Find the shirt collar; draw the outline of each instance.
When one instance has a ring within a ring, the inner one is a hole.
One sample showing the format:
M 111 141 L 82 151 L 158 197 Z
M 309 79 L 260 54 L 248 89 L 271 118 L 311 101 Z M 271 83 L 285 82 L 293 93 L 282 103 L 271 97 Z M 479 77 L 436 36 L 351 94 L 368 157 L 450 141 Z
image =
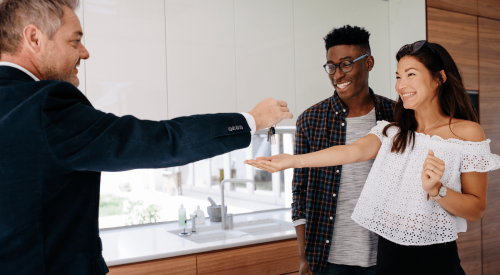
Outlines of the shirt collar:
M 40 81 L 36 76 L 29 71 L 23 67 L 17 64 L 11 62 L 1 61 L 0 64 L 0 66 L 7 66 L 12 67 L 18 69 L 22 71 L 31 77 L 36 81 Z
M 346 117 L 349 109 L 342 101 L 338 95 L 337 91 L 335 89 L 334 94 L 331 98 L 331 105 L 334 110 L 335 110 L 336 114 L 341 114 Z M 371 88 L 369 88 L 369 91 L 370 95 L 374 101 L 375 109 L 376 113 L 379 113 L 379 107 L 381 103 L 379 98 L 376 96 Z

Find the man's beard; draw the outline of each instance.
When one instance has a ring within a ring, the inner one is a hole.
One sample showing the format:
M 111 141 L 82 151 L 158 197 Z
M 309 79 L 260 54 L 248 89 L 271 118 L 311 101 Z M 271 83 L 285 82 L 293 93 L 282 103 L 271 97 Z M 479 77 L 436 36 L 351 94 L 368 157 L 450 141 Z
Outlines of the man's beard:
M 61 71 L 63 70 L 59 70 L 53 66 L 47 65 L 45 64 L 51 64 L 50 61 L 49 62 L 45 62 L 39 67 L 39 71 L 41 75 L 43 80 L 51 80 L 64 81 L 68 82 L 72 84 L 76 87 L 78 87 L 79 83 L 79 79 L 76 77 L 73 78 L 73 70 L 69 71 L 69 69 L 67 74 Z

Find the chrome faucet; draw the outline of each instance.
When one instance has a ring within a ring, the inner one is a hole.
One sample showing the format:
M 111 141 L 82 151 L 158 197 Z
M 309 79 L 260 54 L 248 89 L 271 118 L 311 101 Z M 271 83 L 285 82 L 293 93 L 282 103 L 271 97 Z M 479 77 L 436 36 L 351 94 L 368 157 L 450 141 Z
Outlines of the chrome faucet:
M 224 192 L 224 185 L 226 182 L 239 183 L 252 183 L 254 188 L 255 188 L 255 184 L 254 180 L 248 179 L 225 179 L 220 183 L 221 195 L 221 208 L 222 226 L 222 230 L 226 230 L 226 215 L 225 211 Z
M 196 212 L 192 214 L 190 214 L 190 215 L 192 223 L 192 229 L 190 233 L 192 234 L 196 234 L 197 233 L 196 228 L 196 220 L 197 216 Z

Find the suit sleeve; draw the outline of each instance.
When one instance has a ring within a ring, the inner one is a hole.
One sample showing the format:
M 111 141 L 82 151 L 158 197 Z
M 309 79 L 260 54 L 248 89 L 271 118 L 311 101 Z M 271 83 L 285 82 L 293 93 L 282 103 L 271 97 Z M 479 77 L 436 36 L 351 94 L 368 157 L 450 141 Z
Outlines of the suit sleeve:
M 293 201 L 292 204 L 292 219 L 294 221 L 306 218 L 306 202 L 308 182 L 309 168 L 294 168 L 294 174 L 292 184 Z M 299 117 L 296 124 L 296 134 L 295 153 L 296 155 L 305 154 L 310 152 L 310 148 L 308 140 L 303 128 L 304 124 L 302 117 Z
M 121 117 L 99 111 L 94 108 L 83 94 L 74 86 L 65 82 L 57 82 L 48 87 L 42 106 L 41 114 L 43 131 L 51 152 L 69 169 L 80 171 L 122 171 L 143 168 L 160 168 L 184 165 L 189 163 L 208 158 L 234 150 L 247 147 L 251 140 L 250 129 L 243 115 L 235 113 L 202 115 L 197 115 L 161 121 L 141 120 L 129 115 Z

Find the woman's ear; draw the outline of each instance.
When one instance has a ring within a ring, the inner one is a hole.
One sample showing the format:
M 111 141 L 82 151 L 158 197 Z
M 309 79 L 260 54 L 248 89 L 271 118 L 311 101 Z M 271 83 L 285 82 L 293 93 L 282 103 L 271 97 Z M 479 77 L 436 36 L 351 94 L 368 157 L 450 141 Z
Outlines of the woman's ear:
M 445 71 L 443 70 L 440 71 L 441 78 L 441 82 L 439 82 L 439 84 L 443 84 L 447 81 L 447 77 Z

